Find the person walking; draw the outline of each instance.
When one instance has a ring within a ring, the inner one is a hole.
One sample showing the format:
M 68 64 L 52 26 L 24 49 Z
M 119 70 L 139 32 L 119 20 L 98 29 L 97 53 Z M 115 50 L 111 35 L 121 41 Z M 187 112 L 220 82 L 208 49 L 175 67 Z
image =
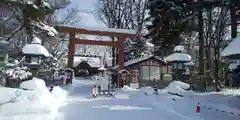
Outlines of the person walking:
M 93 98 L 96 98 L 97 94 L 97 89 L 96 85 L 95 85 L 92 90 Z

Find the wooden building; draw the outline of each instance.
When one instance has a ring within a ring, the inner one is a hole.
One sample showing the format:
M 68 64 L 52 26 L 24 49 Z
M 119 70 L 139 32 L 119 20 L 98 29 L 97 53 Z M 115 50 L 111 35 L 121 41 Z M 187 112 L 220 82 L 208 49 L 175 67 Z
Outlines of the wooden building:
M 73 68 L 74 72 L 76 77 L 86 77 L 98 74 L 100 71 L 97 69 L 100 68 L 102 66 L 100 57 L 90 56 L 76 56 L 74 57 Z
M 155 86 L 159 88 L 163 88 L 166 87 L 171 80 L 168 80 L 164 79 L 163 75 L 166 74 L 170 74 L 171 76 L 172 66 L 173 65 L 167 65 L 167 63 L 162 60 L 158 57 L 151 55 L 150 56 L 146 56 L 130 60 L 124 63 L 124 69 L 119 69 L 118 66 L 113 67 L 113 70 L 117 71 L 119 73 L 118 78 L 119 84 L 120 84 L 119 88 L 120 87 L 125 84 L 135 84 L 134 86 L 137 88 L 145 86 Z

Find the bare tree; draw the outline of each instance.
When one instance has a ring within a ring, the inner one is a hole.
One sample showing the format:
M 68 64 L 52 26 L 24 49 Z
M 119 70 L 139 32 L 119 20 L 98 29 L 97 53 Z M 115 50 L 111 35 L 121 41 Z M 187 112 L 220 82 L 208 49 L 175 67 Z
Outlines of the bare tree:
M 146 16 L 147 0 L 103 0 L 99 0 L 100 6 L 99 13 L 99 17 L 102 22 L 107 26 L 111 28 L 133 29 L 136 29 L 137 33 L 140 33 L 144 31 L 144 27 Z M 132 46 L 138 49 L 144 47 L 143 44 L 145 44 L 145 39 L 141 39 L 140 36 L 135 39 L 128 39 L 130 40 L 134 43 L 139 43 L 134 45 Z M 140 54 L 139 51 L 135 53 L 136 57 L 139 53 Z M 141 44 L 142 46 L 135 46 Z M 112 51 L 115 51 L 113 48 Z M 111 39 L 114 40 L 114 38 Z M 138 50 L 136 49 L 135 49 L 136 51 Z

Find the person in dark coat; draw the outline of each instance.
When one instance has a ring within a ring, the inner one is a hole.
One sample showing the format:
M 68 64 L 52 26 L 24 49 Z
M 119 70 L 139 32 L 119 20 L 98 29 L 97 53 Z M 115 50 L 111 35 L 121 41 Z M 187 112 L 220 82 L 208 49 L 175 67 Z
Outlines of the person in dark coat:
M 97 89 L 96 85 L 95 85 L 92 90 L 93 98 L 96 98 L 97 94 Z
M 51 86 L 49 90 L 51 93 L 53 91 L 54 87 L 55 86 Z
M 99 95 L 101 92 L 101 87 L 102 86 L 98 85 L 98 89 L 97 90 Z

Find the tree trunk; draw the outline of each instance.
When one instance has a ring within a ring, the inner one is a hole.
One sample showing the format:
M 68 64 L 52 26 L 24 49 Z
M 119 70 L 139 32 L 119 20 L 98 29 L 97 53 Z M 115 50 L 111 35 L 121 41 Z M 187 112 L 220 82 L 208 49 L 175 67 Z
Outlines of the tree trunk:
M 211 43 L 212 39 L 212 25 L 213 27 L 212 20 L 212 7 L 210 7 L 207 9 L 208 15 L 208 24 L 207 28 L 208 28 L 207 30 L 206 41 L 205 45 L 206 44 L 205 50 L 206 60 L 206 70 L 209 72 L 213 71 L 212 70 L 212 58 L 213 60 L 212 55 L 212 41 Z M 212 83 L 213 78 L 212 80 L 211 78 L 213 77 L 207 76 L 207 78 L 206 82 L 208 83 Z
M 231 19 L 231 24 L 232 22 L 231 27 L 231 36 L 232 38 L 236 38 L 237 34 L 237 29 L 236 14 L 235 4 L 234 0 L 232 0 L 230 1 L 230 5 Z
M 198 10 L 198 14 L 199 26 L 199 74 L 202 76 L 204 76 L 205 71 L 204 56 L 204 35 L 203 37 L 204 30 L 203 19 L 202 4 L 201 6 L 202 0 L 200 0 L 199 3 L 200 6 Z

